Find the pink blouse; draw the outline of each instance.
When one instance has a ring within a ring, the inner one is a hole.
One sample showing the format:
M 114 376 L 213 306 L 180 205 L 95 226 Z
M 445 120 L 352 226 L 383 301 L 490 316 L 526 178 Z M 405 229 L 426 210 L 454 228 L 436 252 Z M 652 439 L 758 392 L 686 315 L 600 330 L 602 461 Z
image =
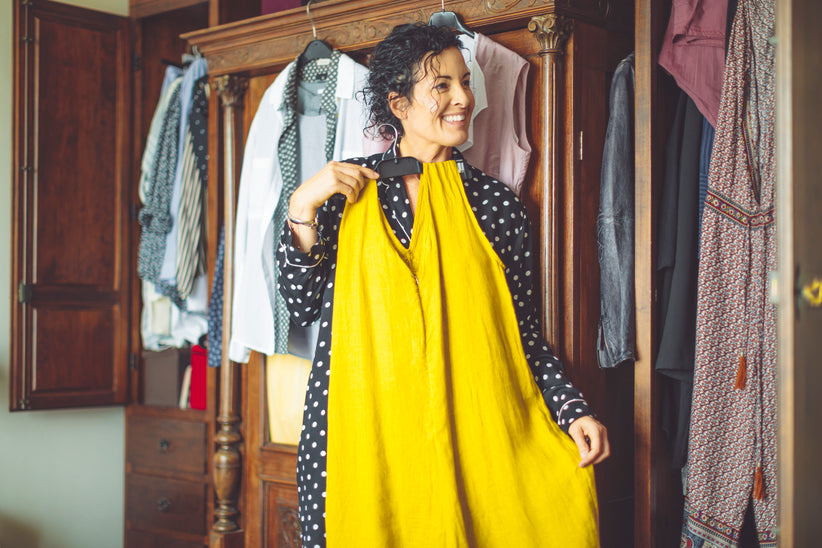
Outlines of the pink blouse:
M 719 108 L 725 64 L 725 43 L 728 0 L 673 0 L 671 14 L 659 58 L 659 64 L 673 76 L 680 88 L 690 96 L 702 114 L 715 128 Z

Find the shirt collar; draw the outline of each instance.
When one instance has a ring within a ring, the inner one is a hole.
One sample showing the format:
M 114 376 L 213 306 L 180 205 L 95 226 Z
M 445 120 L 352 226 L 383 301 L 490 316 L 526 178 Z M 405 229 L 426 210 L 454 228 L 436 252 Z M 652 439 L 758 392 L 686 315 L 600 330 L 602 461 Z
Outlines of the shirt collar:
M 330 60 L 327 64 L 321 64 L 316 61 L 312 61 L 302 67 L 298 67 L 299 62 L 293 62 L 287 67 L 288 71 L 281 104 L 279 108 L 286 120 L 292 120 L 296 114 L 297 94 L 297 86 L 301 80 L 314 81 L 321 79 L 327 82 L 326 90 L 334 92 L 325 96 L 320 108 L 321 112 L 327 115 L 336 114 L 336 103 L 335 98 L 339 97 L 340 87 L 337 80 L 346 73 L 346 62 L 341 65 L 342 58 L 349 59 L 336 49 L 332 53 Z M 318 78 L 323 72 L 324 78 Z

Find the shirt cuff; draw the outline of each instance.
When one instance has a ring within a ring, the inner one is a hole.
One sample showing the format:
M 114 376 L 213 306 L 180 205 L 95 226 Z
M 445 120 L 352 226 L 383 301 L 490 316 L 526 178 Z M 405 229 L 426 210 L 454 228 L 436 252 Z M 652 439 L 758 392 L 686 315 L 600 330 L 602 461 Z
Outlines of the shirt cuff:
M 293 246 L 291 229 L 286 228 L 281 239 L 280 248 L 285 264 L 296 267 L 303 268 L 312 268 L 317 266 L 322 262 L 325 252 L 325 246 L 321 237 L 306 254 L 297 248 Z
M 576 419 L 586 416 L 593 416 L 593 413 L 584 399 L 578 398 L 573 398 L 564 402 L 562 406 L 557 412 L 557 423 L 563 431 L 567 433 L 570 426 Z

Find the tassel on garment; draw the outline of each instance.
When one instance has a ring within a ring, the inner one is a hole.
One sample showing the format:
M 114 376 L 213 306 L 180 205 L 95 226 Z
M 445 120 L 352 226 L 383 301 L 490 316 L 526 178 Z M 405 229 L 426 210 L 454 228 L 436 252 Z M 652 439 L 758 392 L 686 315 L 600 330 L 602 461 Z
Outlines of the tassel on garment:
M 737 373 L 734 388 L 739 390 L 743 390 L 746 386 L 747 368 L 747 361 L 745 355 L 740 355 Z
M 754 497 L 757 500 L 761 500 L 765 498 L 765 492 L 762 468 L 761 466 L 758 466 L 755 474 Z

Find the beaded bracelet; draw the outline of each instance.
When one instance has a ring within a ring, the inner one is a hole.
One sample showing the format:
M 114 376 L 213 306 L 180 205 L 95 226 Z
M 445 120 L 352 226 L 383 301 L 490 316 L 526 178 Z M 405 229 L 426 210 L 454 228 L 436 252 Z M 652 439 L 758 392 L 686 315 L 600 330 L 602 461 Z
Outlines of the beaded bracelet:
M 289 213 L 287 213 L 287 218 L 289 222 L 293 224 L 305 226 L 309 228 L 314 229 L 318 227 L 318 221 L 316 217 L 311 221 L 305 221 L 298 219 L 294 217 Z

